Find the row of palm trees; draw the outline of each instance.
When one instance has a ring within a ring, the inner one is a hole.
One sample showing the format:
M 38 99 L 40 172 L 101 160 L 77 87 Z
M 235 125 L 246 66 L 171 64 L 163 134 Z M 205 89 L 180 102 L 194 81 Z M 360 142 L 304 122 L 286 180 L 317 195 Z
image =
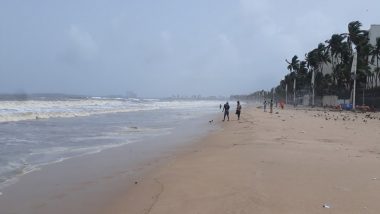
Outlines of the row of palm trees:
M 286 60 L 289 72 L 275 89 L 277 95 L 284 96 L 286 87 L 288 87 L 288 93 L 292 94 L 294 84 L 296 92 L 302 92 L 309 93 L 314 84 L 315 92 L 317 96 L 328 95 L 335 95 L 350 94 L 353 84 L 353 77 L 351 73 L 351 68 L 354 52 L 357 52 L 357 74 L 356 79 L 359 88 L 376 88 L 380 87 L 378 83 L 380 79 L 380 70 L 379 66 L 380 56 L 380 38 L 376 38 L 376 43 L 373 47 L 369 42 L 369 31 L 361 29 L 362 25 L 359 21 L 353 21 L 348 24 L 348 33 L 334 34 L 327 41 L 319 43 L 317 47 L 305 54 L 304 60 L 295 55 L 290 60 Z M 323 72 L 328 69 L 332 70 L 332 72 Z

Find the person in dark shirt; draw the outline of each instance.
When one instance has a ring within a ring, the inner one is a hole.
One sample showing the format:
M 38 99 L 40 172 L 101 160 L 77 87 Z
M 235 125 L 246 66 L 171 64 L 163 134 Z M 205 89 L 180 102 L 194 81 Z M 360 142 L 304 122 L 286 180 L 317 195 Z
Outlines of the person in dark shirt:
M 238 120 L 240 120 L 241 108 L 242 108 L 240 103 L 238 100 L 237 103 L 236 113 L 238 117 Z
M 270 113 L 273 113 L 273 100 L 271 98 L 270 103 Z
M 224 117 L 223 121 L 225 121 L 226 115 L 229 122 L 229 111 L 230 107 L 227 101 L 225 105 L 224 103 L 223 110 L 222 112 L 224 112 Z

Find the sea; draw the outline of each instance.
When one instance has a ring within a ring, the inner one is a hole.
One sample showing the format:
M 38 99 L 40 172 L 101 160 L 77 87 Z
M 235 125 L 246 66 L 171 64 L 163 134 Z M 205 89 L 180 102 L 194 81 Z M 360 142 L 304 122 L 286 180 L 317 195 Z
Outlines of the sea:
M 202 118 L 207 124 L 209 119 L 218 112 L 221 101 L 213 100 L 184 100 L 162 99 L 130 99 L 114 97 L 44 96 L 22 97 L 0 97 L 0 190 L 17 182 L 20 177 L 26 174 L 40 169 L 45 166 L 76 157 L 100 152 L 106 149 L 118 147 L 132 143 L 139 143 L 148 138 L 153 138 L 157 136 L 168 135 L 176 131 L 176 127 L 193 119 Z

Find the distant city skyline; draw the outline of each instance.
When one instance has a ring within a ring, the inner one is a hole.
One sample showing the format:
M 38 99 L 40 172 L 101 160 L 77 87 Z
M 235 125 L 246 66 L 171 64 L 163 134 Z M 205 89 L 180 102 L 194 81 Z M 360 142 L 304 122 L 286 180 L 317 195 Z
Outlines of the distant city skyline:
M 232 94 L 248 94 L 261 89 L 268 89 L 276 85 L 287 72 L 285 59 L 290 58 L 295 54 L 302 56 L 335 33 L 343 33 L 347 31 L 347 24 L 358 19 L 363 25 L 362 29 L 369 29 L 370 24 L 379 24 L 378 14 L 379 2 L 372 0 L 349 2 L 341 0 L 333 1 L 310 1 L 238 0 L 234 1 L 220 0 L 171 1 L 165 0 L 152 1 L 90 0 L 72 1 L 17 1 L 5 0 L 0 2 L 0 94 L 9 93 L 55 93 L 89 95 L 125 95 L 130 91 L 141 97 L 169 97 L 173 95 L 190 96 L 199 94 L 203 96 L 228 96 Z

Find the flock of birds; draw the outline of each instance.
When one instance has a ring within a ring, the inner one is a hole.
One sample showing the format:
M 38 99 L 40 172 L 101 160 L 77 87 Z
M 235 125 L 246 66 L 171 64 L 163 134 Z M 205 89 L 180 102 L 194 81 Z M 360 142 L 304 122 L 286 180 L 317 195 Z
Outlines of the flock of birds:
M 338 121 L 336 120 L 349 121 L 360 121 L 360 120 L 365 123 L 366 123 L 370 120 L 380 120 L 380 115 L 373 113 L 343 113 L 339 112 L 339 113 L 325 111 L 322 113 L 318 113 L 313 115 L 313 117 L 324 117 L 326 121 L 327 120 L 331 120 Z

